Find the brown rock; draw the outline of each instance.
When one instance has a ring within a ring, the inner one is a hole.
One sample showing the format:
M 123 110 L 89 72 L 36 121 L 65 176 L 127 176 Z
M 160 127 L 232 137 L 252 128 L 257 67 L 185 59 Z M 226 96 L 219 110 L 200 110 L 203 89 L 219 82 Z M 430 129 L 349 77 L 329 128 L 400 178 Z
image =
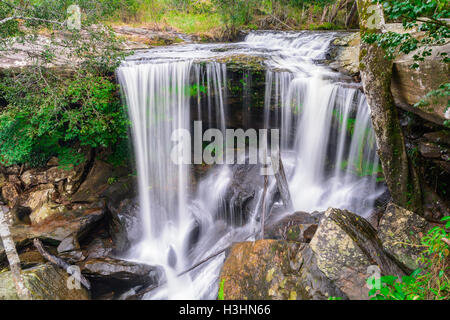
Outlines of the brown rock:
M 0 172 L 0 188 L 2 188 L 8 181 L 6 176 L 4 176 L 6 175 Z
M 58 166 L 59 164 L 59 159 L 55 157 L 53 157 L 47 162 L 47 166 L 51 167 L 54 166 Z
M 450 145 L 450 132 L 447 130 L 442 130 L 442 131 L 427 133 L 424 134 L 424 137 L 428 140 L 435 143 L 439 144 L 443 144 Z
M 46 176 L 45 172 L 41 172 L 35 169 L 31 169 L 24 172 L 21 176 L 21 180 L 23 183 L 25 187 L 25 189 L 35 186 L 39 184 L 45 184 L 48 182 Z
M 224 296 L 226 300 L 276 300 L 283 299 L 298 300 L 321 299 L 325 300 L 332 296 L 347 297 L 338 289 L 317 269 L 314 256 L 308 245 L 299 243 L 273 240 L 261 240 L 254 242 L 246 242 L 234 244 L 223 266 L 219 282 L 223 282 Z
M 2 191 L 2 196 L 4 200 L 8 202 L 9 206 L 12 207 L 19 201 L 19 189 L 16 184 L 9 182 L 8 182 L 3 186 Z
M 294 214 L 286 217 L 274 223 L 269 220 L 265 229 L 265 237 L 271 239 L 275 239 L 291 241 L 304 242 L 310 242 L 316 231 L 318 227 L 319 217 L 320 216 L 302 212 L 298 212 Z
M 419 145 L 419 151 L 423 157 L 428 158 L 440 158 L 441 156 L 441 148 L 437 145 L 433 143 L 429 142 L 420 142 Z

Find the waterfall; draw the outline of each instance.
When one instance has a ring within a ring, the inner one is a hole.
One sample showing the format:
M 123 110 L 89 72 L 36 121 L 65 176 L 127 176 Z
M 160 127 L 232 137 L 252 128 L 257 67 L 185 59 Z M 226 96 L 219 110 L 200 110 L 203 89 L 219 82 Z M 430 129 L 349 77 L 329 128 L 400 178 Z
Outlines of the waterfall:
M 203 129 L 216 128 L 224 133 L 231 115 L 237 111 L 228 105 L 228 74 L 226 64 L 217 62 L 219 58 L 235 54 L 263 56 L 266 64 L 263 122 L 264 128 L 279 128 L 281 135 L 281 153 L 295 209 L 308 212 L 325 210 L 329 207 L 345 208 L 362 215 L 368 214 L 373 208 L 374 201 L 384 189 L 377 184 L 379 165 L 368 105 L 362 92 L 342 85 L 342 81 L 351 83 L 351 79 L 331 70 L 320 62 L 325 59 L 332 41 L 337 37 L 337 33 L 291 32 L 254 32 L 247 36 L 245 41 L 234 45 L 216 44 L 191 44 L 159 48 L 139 53 L 123 62 L 117 72 L 131 122 L 131 131 L 135 153 L 140 203 L 139 224 L 141 231 L 140 241 L 134 244 L 128 253 L 130 259 L 163 266 L 166 272 L 166 284 L 146 295 L 146 299 L 188 298 L 193 299 L 214 299 L 217 293 L 219 272 L 224 259 L 224 253 L 178 278 L 177 275 L 234 242 L 254 239 L 260 228 L 259 219 L 263 205 L 263 188 L 258 185 L 260 177 L 255 168 L 242 171 L 247 165 L 215 165 L 195 183 L 192 165 L 176 165 L 171 161 L 172 135 L 176 129 L 185 129 L 193 132 L 193 121 L 200 120 L 206 123 Z M 236 196 L 229 196 L 236 174 L 252 178 L 246 182 L 255 189 L 247 206 L 248 218 L 236 204 L 241 200 Z M 252 95 L 246 85 L 242 92 L 243 127 L 252 123 L 247 114 Z M 266 205 L 269 215 L 276 199 L 275 178 L 270 177 Z

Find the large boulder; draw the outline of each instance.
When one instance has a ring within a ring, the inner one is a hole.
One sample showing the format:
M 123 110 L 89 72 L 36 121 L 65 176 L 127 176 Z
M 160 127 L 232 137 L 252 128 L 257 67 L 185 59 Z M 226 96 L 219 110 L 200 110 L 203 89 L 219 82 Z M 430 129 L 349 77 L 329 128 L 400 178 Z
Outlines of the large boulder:
M 224 300 L 296 300 L 327 299 L 331 297 L 347 297 L 317 269 L 312 252 L 307 244 L 273 240 L 259 240 L 261 241 L 237 243 L 233 245 L 222 269 L 219 280 L 224 283 Z
M 384 250 L 375 230 L 368 221 L 348 211 L 329 208 L 321 219 L 317 231 L 309 244 L 299 242 L 267 240 L 261 241 L 240 243 L 233 245 L 222 270 L 220 281 L 224 281 L 224 294 L 226 299 L 327 299 L 332 296 L 353 299 L 368 299 L 369 289 L 366 285 L 366 280 L 371 275 L 371 268 L 379 268 L 381 274 L 401 276 L 405 273 L 398 265 Z
M 137 201 L 133 199 L 125 199 L 115 206 L 113 202 L 107 204 L 110 216 L 108 221 L 109 225 L 109 232 L 114 244 L 115 252 L 120 253 L 125 252 L 130 247 L 131 241 L 136 240 L 139 235 L 139 230 L 136 224 L 136 215 L 139 210 L 139 207 Z
M 157 284 L 160 279 L 164 276 L 164 272 L 162 268 L 139 263 L 116 259 L 109 257 L 89 259 L 79 264 L 83 274 L 91 281 L 93 295 L 95 298 L 111 291 L 118 295 L 136 286 L 147 286 L 153 284 Z
M 28 269 L 22 271 L 25 286 L 28 288 L 33 300 L 89 300 L 89 293 L 82 286 L 78 289 L 76 286 L 72 287 L 68 286 L 69 282 L 73 284 L 69 278 L 68 274 L 63 270 L 47 263 Z M 10 271 L 0 273 L 0 300 L 18 300 L 18 298 L 12 276 Z
M 376 231 L 368 221 L 348 211 L 330 208 L 326 212 L 313 239 L 311 241 L 310 245 L 317 258 L 317 267 L 331 280 L 351 299 L 368 299 L 368 293 L 369 289 L 366 285 L 369 267 L 374 266 L 378 266 L 383 274 L 388 275 L 403 275 L 403 271 L 399 267 L 383 250 L 380 240 L 377 238 Z
M 436 103 L 421 107 L 414 107 L 427 93 L 438 88 L 442 84 L 450 81 L 449 65 L 442 62 L 440 55 L 442 52 L 450 53 L 450 43 L 445 45 L 433 48 L 432 56 L 426 57 L 424 61 L 419 63 L 419 68 L 413 69 L 410 67 L 415 63 L 413 56 L 417 54 L 416 50 L 407 55 L 401 55 L 395 59 L 393 69 L 393 75 L 391 89 L 397 106 L 405 110 L 416 114 L 426 120 L 442 125 L 444 121 L 450 119 L 450 111 L 445 112 L 447 104 L 446 97 L 440 100 Z M 359 72 L 360 38 L 360 33 L 354 33 L 350 35 L 345 35 L 335 40 L 334 45 L 335 45 L 334 60 L 331 64 L 331 67 L 347 74 L 355 74 Z M 405 32 L 402 27 L 397 24 L 386 24 L 388 30 L 401 33 Z
M 393 256 L 405 266 L 411 270 L 416 270 L 419 266 L 417 259 L 423 249 L 420 247 L 421 241 L 421 237 L 425 235 L 429 226 L 426 220 L 413 212 L 409 211 L 390 202 L 381 220 L 379 226 L 378 235 L 386 252 L 387 252 Z
M 117 168 L 110 164 L 101 160 L 96 159 L 91 169 L 85 179 L 76 192 L 72 197 L 72 201 L 77 202 L 88 202 L 97 201 L 102 195 L 113 183 L 117 177 L 127 176 L 129 172 L 128 168 L 122 167 Z
M 11 234 L 18 249 L 27 245 L 30 244 L 32 239 L 37 238 L 50 245 L 58 246 L 65 238 L 73 237 L 78 241 L 82 241 L 99 222 L 104 217 L 105 213 L 104 205 L 100 204 L 95 204 L 90 208 L 80 208 L 57 214 L 46 220 L 42 224 L 33 225 L 19 224 L 10 227 Z
M 416 114 L 429 121 L 442 125 L 444 121 L 450 119 L 450 112 L 446 112 L 448 96 L 441 99 L 436 103 L 432 102 L 428 106 L 412 107 L 424 97 L 428 93 L 432 90 L 438 89 L 441 84 L 450 82 L 450 69 L 448 64 L 442 62 L 441 53 L 450 53 L 450 42 L 444 46 L 434 48 L 431 56 L 425 58 L 424 62 L 419 62 L 419 67 L 415 69 L 410 68 L 414 61 L 413 56 L 418 53 L 415 51 L 407 55 L 402 56 L 396 59 L 393 68 L 392 91 L 397 105 L 406 110 Z

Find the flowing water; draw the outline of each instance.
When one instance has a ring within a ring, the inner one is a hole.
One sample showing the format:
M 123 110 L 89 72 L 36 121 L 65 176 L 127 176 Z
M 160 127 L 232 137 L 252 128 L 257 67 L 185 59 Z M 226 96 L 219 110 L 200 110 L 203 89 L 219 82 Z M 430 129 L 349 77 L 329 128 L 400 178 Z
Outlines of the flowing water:
M 193 177 L 192 166 L 175 164 L 170 158 L 173 149 L 172 134 L 176 129 L 192 130 L 192 121 L 202 119 L 210 126 L 225 132 L 227 121 L 233 112 L 228 104 L 228 72 L 225 64 L 216 61 L 235 54 L 264 57 L 266 66 L 264 108 L 264 127 L 279 127 L 281 134 L 281 153 L 295 210 L 308 212 L 323 211 L 330 207 L 345 208 L 364 216 L 372 210 L 374 201 L 384 190 L 377 182 L 376 172 L 379 167 L 374 136 L 370 120 L 370 111 L 363 94 L 356 88 L 347 85 L 351 80 L 320 63 L 327 57 L 331 42 L 340 34 L 307 32 L 294 33 L 280 32 L 256 32 L 248 35 L 244 42 L 233 44 L 189 44 L 160 48 L 138 53 L 125 61 L 117 71 L 131 121 L 139 188 L 141 240 L 132 247 L 128 254 L 129 259 L 163 266 L 166 272 L 166 283 L 146 295 L 145 299 L 216 299 L 219 273 L 224 260 L 223 253 L 180 276 L 186 270 L 237 241 L 253 240 L 259 236 L 261 211 L 265 206 L 268 214 L 276 199 L 275 179 L 270 178 L 268 192 L 263 206 L 263 187 L 255 181 L 264 179 L 254 170 L 248 170 L 246 177 L 255 190 L 251 203 L 242 209 L 237 195 L 229 196 L 234 178 L 243 167 L 236 165 L 216 165 L 196 184 L 192 184 Z M 250 92 L 243 90 L 244 116 L 250 102 Z M 247 119 L 247 125 L 251 126 L 252 119 Z

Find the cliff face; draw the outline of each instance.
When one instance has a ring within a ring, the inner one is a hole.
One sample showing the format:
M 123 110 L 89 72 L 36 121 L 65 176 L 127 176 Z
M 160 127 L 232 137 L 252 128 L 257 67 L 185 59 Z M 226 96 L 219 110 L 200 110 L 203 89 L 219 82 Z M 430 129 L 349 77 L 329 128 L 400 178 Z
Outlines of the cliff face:
M 408 55 L 398 56 L 394 62 L 392 84 L 391 88 L 396 105 L 405 110 L 416 114 L 420 117 L 435 124 L 442 125 L 444 121 L 450 119 L 450 112 L 445 113 L 447 101 L 443 99 L 437 103 L 433 103 L 427 106 L 421 107 L 414 107 L 427 93 L 438 88 L 443 83 L 450 81 L 450 72 L 448 64 L 442 63 L 439 56 L 442 52 L 450 53 L 450 44 L 441 47 L 437 47 L 433 50 L 433 54 L 420 63 L 418 69 L 411 69 L 410 66 L 414 63 L 413 56 L 418 53 L 413 52 Z M 334 44 L 335 46 L 334 52 L 335 60 L 330 66 L 342 72 L 352 75 L 357 75 L 360 69 L 359 62 L 360 45 L 361 41 L 359 33 L 354 33 L 337 39 Z M 398 25 L 390 25 L 388 29 L 398 32 Z

